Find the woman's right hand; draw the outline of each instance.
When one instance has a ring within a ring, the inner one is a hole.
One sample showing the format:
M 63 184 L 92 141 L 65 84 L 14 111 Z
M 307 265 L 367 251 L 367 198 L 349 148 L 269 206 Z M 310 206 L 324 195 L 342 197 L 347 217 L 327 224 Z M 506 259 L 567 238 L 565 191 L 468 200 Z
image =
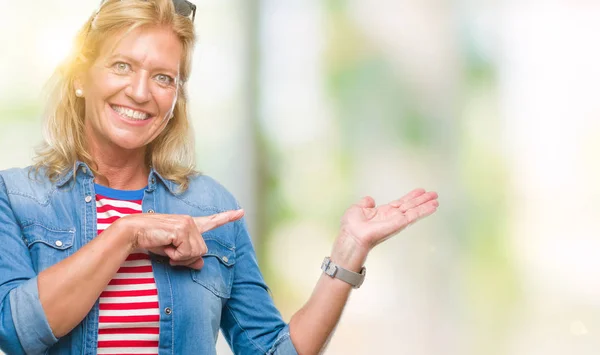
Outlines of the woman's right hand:
M 124 228 L 132 250 L 139 248 L 147 250 L 153 253 L 169 257 L 171 266 L 184 266 L 199 270 L 204 264 L 202 257 L 207 251 L 207 247 L 202 236 L 204 232 L 243 218 L 244 211 L 240 209 L 227 211 L 209 216 L 193 217 L 186 215 L 160 214 L 139 214 L 129 215 L 119 219 L 112 225 L 116 228 Z

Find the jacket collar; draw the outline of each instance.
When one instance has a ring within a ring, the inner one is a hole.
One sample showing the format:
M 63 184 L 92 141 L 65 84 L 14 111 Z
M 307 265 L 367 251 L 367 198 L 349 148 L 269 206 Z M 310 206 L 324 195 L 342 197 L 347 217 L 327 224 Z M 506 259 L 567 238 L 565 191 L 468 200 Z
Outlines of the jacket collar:
M 84 163 L 80 161 L 77 161 L 74 166 L 73 169 L 68 169 L 58 178 L 56 183 L 58 187 L 61 187 L 71 180 L 75 175 L 75 171 L 79 171 L 85 175 L 89 175 L 93 177 L 93 175 L 87 164 Z
M 76 176 L 76 174 L 81 174 L 89 176 L 93 178 L 93 174 L 91 170 L 86 163 L 79 161 L 78 160 L 75 164 L 73 169 L 69 169 L 64 172 L 59 178 L 56 183 L 59 188 L 63 186 Z M 148 179 L 148 190 L 153 192 L 156 188 L 157 182 L 161 182 L 169 191 L 171 194 L 176 195 L 180 192 L 178 192 L 179 185 L 167 179 L 162 176 L 152 167 L 149 174 Z
M 176 195 L 180 194 L 179 189 L 179 185 L 170 180 L 167 179 L 161 176 L 152 166 L 150 172 L 148 179 L 148 191 L 152 191 L 156 189 L 157 182 L 160 181 L 167 189 L 171 194 Z

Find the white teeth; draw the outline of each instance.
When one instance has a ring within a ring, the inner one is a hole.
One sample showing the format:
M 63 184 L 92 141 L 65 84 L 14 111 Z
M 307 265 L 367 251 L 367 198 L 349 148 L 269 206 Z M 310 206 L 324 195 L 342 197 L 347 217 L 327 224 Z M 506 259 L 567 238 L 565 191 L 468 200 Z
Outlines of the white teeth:
M 130 119 L 139 120 L 144 120 L 150 117 L 147 113 L 142 112 L 123 107 L 114 105 L 111 105 L 111 108 L 122 116 Z

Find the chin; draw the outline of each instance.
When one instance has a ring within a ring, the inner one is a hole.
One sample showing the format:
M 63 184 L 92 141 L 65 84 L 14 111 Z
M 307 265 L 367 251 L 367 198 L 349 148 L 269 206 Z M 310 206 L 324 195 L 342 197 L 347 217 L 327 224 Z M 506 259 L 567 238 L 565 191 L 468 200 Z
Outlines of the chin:
M 137 150 L 146 148 L 150 142 L 142 141 L 137 137 L 129 137 L 134 139 L 128 139 L 124 137 L 120 137 L 116 139 L 112 140 L 113 145 L 125 151 Z

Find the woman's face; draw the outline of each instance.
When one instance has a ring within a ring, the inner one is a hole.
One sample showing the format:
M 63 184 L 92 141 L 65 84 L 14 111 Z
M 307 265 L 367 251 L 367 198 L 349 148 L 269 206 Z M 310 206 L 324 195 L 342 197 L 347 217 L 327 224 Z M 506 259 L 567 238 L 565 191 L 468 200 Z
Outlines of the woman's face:
M 81 81 L 85 102 L 85 126 L 87 142 L 95 153 L 104 149 L 116 149 L 130 150 L 143 149 L 162 132 L 171 117 L 177 97 L 179 76 L 180 61 L 183 49 L 182 44 L 172 30 L 164 27 L 142 27 L 128 33 L 124 37 L 117 35 L 114 39 L 106 41 L 101 49 L 100 54 Z

